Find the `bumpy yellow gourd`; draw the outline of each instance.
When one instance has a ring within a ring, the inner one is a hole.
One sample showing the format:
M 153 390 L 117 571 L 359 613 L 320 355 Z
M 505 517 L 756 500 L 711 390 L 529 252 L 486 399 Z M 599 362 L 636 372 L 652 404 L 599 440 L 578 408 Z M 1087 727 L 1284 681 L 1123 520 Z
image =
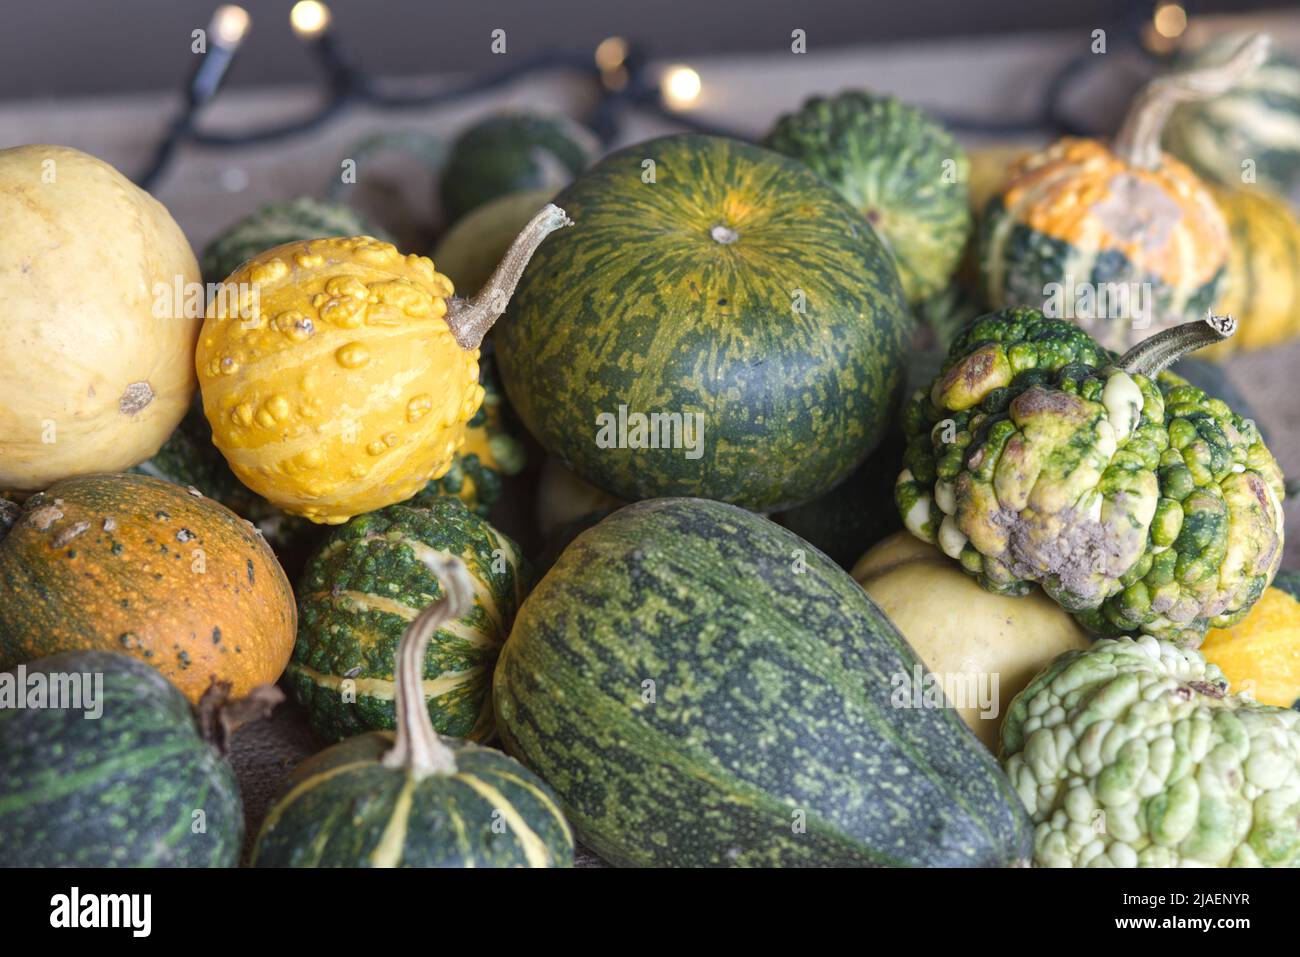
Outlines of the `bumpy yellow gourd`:
M 546 234 L 569 221 L 557 207 L 547 206 L 526 226 L 479 295 L 471 300 L 452 299 L 452 283 L 425 257 L 401 254 L 390 244 L 367 237 L 317 239 L 283 245 L 263 252 L 232 274 L 210 304 L 196 354 L 196 367 L 214 442 L 241 481 L 285 511 L 332 525 L 406 498 L 446 472 L 484 395 L 478 380 L 478 343 L 504 308 L 527 261 Z

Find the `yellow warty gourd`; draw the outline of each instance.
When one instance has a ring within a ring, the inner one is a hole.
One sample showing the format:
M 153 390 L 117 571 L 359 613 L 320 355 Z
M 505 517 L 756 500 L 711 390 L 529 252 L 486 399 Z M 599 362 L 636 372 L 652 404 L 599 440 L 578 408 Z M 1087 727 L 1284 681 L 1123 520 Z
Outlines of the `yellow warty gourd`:
M 390 244 L 367 237 L 328 238 L 287 244 L 263 252 L 233 273 L 210 304 L 195 356 L 204 407 L 216 445 L 243 483 L 284 510 L 329 525 L 405 499 L 446 472 L 484 395 L 478 380 L 478 345 L 504 308 L 529 258 L 546 235 L 568 221 L 561 209 L 549 204 L 524 228 L 485 287 L 471 300 L 453 299 L 452 283 L 425 257 L 401 254 Z

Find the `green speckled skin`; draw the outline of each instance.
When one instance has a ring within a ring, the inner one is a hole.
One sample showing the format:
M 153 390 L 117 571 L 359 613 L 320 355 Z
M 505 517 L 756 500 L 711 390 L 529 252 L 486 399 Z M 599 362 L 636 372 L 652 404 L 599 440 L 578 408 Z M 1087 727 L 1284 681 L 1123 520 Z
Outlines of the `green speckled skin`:
M 452 146 L 439 186 L 444 224 L 451 224 L 473 209 L 508 193 L 545 188 L 559 189 L 589 165 L 599 152 L 599 143 L 590 131 L 564 116 L 512 113 L 488 117 L 465 130 Z
M 242 807 L 233 770 L 199 735 L 187 698 L 150 666 L 124 655 L 94 651 L 58 654 L 26 665 L 27 674 L 103 674 L 102 717 L 90 721 L 81 709 L 0 708 L 0 867 L 227 867 L 236 865 L 243 834 Z M 202 833 L 195 833 L 195 811 L 202 810 Z
M 1227 627 L 1242 618 L 1272 580 L 1282 555 L 1282 475 L 1253 422 L 1172 373 L 1130 376 L 1114 367 L 1114 357 L 1074 324 L 1025 308 L 991 313 L 960 333 L 933 387 L 916 392 L 903 415 L 909 442 L 894 496 L 909 530 L 942 548 L 991 591 L 1023 595 L 1037 583 L 1091 631 L 1105 635 L 1143 632 L 1197 646 L 1209 627 Z M 1113 384 L 1132 397 L 1132 426 L 1120 428 L 1105 398 Z
M 495 335 L 501 374 L 510 401 L 534 436 L 570 470 L 627 501 L 665 495 L 699 495 L 762 510 L 790 507 L 818 496 L 849 474 L 880 441 L 904 377 L 903 355 L 913 327 L 891 257 L 859 213 L 801 163 L 736 140 L 687 134 L 637 144 L 606 157 L 554 200 L 577 224 L 550 236 L 531 261 Z M 618 415 L 621 404 L 631 413 L 704 414 L 702 455 L 688 459 L 684 448 L 601 448 L 597 443 L 599 414 Z M 654 160 L 655 183 L 642 182 L 646 160 Z
M 283 244 L 307 239 L 336 236 L 368 235 L 388 241 L 388 236 L 346 205 L 305 195 L 289 201 L 270 204 L 232 225 L 205 248 L 200 264 L 205 283 L 218 283 L 224 281 L 241 265 L 267 249 Z
M 1003 866 L 1028 858 L 1029 821 L 995 762 L 951 708 L 894 708 L 895 676 L 911 675 L 917 659 L 886 617 L 848 575 L 789 531 L 737 507 L 698 499 L 659 499 L 627 506 L 576 538 L 526 601 L 496 668 L 494 691 L 499 727 L 505 746 L 551 785 L 580 839 L 607 860 L 620 865 L 689 866 Z
M 394 740 L 390 733 L 373 732 L 348 739 L 306 760 L 286 781 L 257 838 L 250 863 L 259 867 L 572 867 L 573 837 L 549 789 L 526 769 L 502 753 L 465 742 L 445 740 L 456 754 L 456 774 L 433 774 L 416 784 L 406 771 L 386 768 L 379 762 Z
M 363 731 L 394 728 L 393 673 L 396 647 L 411 618 L 443 594 L 440 583 L 416 552 L 427 550 L 447 552 L 463 559 L 477 587 L 475 606 L 452 626 L 437 631 L 430 642 L 425 662 L 426 698 L 435 729 L 445 734 L 484 742 L 494 734 L 489 690 L 493 665 L 531 582 L 531 572 L 515 544 L 453 497 L 438 497 L 423 507 L 398 505 L 356 517 L 333 531 L 307 565 L 297 591 L 300 630 L 285 681 L 308 712 L 313 728 L 327 740 L 337 740 Z M 339 681 L 355 678 L 355 701 L 345 701 Z
M 797 112 L 781 117 L 763 142 L 766 146 L 805 163 L 834 187 L 867 218 L 893 253 L 908 303 L 914 304 L 943 290 L 959 264 L 972 224 L 968 195 L 969 163 L 960 145 L 933 117 L 894 98 L 861 91 L 847 91 L 833 97 L 812 97 Z

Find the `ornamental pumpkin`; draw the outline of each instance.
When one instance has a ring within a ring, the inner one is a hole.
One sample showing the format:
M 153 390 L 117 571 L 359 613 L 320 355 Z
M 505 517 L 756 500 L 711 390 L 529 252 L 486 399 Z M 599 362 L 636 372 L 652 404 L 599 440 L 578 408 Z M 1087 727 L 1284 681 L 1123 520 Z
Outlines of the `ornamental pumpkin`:
M 441 586 L 424 559 L 452 554 L 462 561 L 474 586 L 473 600 L 465 612 L 430 636 L 422 678 L 424 699 L 436 731 L 456 737 L 485 742 L 494 734 L 490 697 L 491 670 L 531 583 L 531 572 L 515 544 L 453 497 L 432 498 L 426 508 L 398 505 L 360 516 L 332 532 L 308 564 L 298 590 L 300 630 L 285 680 L 320 736 L 333 741 L 365 731 L 394 728 L 396 691 L 394 652 L 407 626 L 429 602 L 441 596 Z
M 431 724 L 422 689 L 426 647 L 433 633 L 462 617 L 475 601 L 476 587 L 457 558 L 425 550 L 419 556 L 437 585 L 438 598 L 409 623 L 396 650 L 396 732 L 373 732 L 350 738 L 311 757 L 289 776 L 264 821 L 252 851 L 251 864 L 261 867 L 566 867 L 573 863 L 572 834 L 548 787 L 531 772 L 501 752 L 463 741 L 440 738 Z
M 1232 188 L 1251 181 L 1284 195 L 1300 182 L 1300 62 L 1274 48 L 1260 66 L 1231 89 L 1208 99 L 1179 104 L 1170 117 L 1163 135 L 1164 147 L 1209 180 Z M 1186 71 L 1219 65 L 1239 47 L 1246 35 L 1238 31 L 1217 35 L 1202 46 L 1178 57 L 1173 68 Z M 1254 176 L 1250 181 L 1243 178 L 1248 172 Z
M 198 720 L 187 697 L 150 665 L 123 654 L 94 650 L 54 654 L 0 675 L 0 849 L 5 867 L 235 867 L 244 834 L 243 812 L 234 770 L 223 757 L 219 720 Z M 204 711 L 211 716 L 215 702 L 210 697 Z M 280 694 L 267 687 L 269 704 Z M 203 828 L 194 826 L 201 811 Z
M 1300 702 L 1300 601 L 1296 598 L 1300 589 L 1300 572 L 1283 569 L 1242 621 L 1228 628 L 1210 630 L 1200 650 L 1208 662 L 1219 667 L 1233 687 L 1239 691 L 1247 691 L 1260 703 L 1290 708 Z
M 887 537 L 860 557 L 851 574 L 888 616 L 945 692 L 949 702 L 990 751 L 997 752 L 999 726 L 1013 697 L 1061 652 L 1087 648 L 1091 639 L 1070 615 L 1038 589 L 1022 597 L 987 592 L 937 549 L 904 531 Z
M 0 151 L 0 335 L 6 344 L 0 351 L 0 489 L 30 492 L 76 474 L 129 468 L 155 453 L 182 417 L 194 392 L 192 356 L 204 302 L 197 263 L 184 235 L 163 206 L 106 163 L 72 148 L 31 144 Z
M 1001 192 L 990 203 L 981 220 L 978 258 L 985 300 L 989 307 L 1028 306 L 1078 322 L 1102 345 L 1122 352 L 1151 331 L 1201 317 L 1218 300 L 1229 257 L 1228 228 L 1209 191 L 1185 165 L 1159 151 L 1159 136 L 1165 118 L 1176 103 L 1221 93 L 1261 62 L 1267 51 L 1267 38 L 1260 35 L 1241 46 L 1226 65 L 1158 77 L 1137 98 L 1113 143 L 1067 137 L 1015 164 Z
M 387 236 L 348 206 L 310 196 L 301 196 L 288 201 L 269 204 L 231 225 L 204 249 L 201 261 L 202 273 L 207 282 L 220 283 L 246 262 L 267 249 L 297 241 L 336 236 L 366 235 L 386 240 Z
M 1043 867 L 1288 867 L 1300 866 L 1300 712 L 1263 705 L 1235 693 L 1217 667 L 1207 663 L 1200 653 L 1145 634 L 1136 639 L 1106 639 L 1057 657 L 1012 703 L 1001 728 L 1001 751 L 1006 772 L 1034 822 L 1034 862 Z
M 579 223 L 544 245 L 525 273 L 506 320 L 494 334 L 501 377 L 512 405 L 540 445 L 583 478 L 618 498 L 632 500 L 661 495 L 699 495 L 763 510 L 792 506 L 816 497 L 848 475 L 882 439 L 901 385 L 912 325 L 891 256 L 853 207 L 800 162 L 754 146 L 721 137 L 679 134 L 636 144 L 605 157 L 557 197 Z
M 1215 311 L 1236 317 L 1240 325 L 1239 334 L 1207 351 L 1212 358 L 1221 358 L 1237 350 L 1250 350 L 1269 347 L 1300 335 L 1300 222 L 1285 201 L 1256 187 L 1243 186 L 1236 188 L 1213 187 L 1212 191 L 1230 229 L 1231 249 L 1226 285 Z
M 195 702 L 214 679 L 229 682 L 236 697 L 247 695 L 255 686 L 277 681 L 293 648 L 296 615 L 291 588 L 270 549 L 251 524 L 197 492 L 155 478 L 132 474 L 96 474 L 64 480 L 27 500 L 17 520 L 0 541 L 0 669 L 59 652 L 92 649 L 126 652 L 153 665 Z
M 521 233 L 487 286 L 471 300 L 452 299 L 452 286 L 426 257 L 401 255 L 392 245 L 366 237 L 320 239 L 288 244 L 261 253 L 228 277 L 225 288 L 239 291 L 214 297 L 202 330 L 195 360 L 213 439 L 242 483 L 285 511 L 329 525 L 410 497 L 430 480 L 446 475 L 464 441 L 466 423 L 477 413 L 485 392 L 478 383 L 478 345 L 505 305 L 524 266 L 544 237 L 568 221 L 561 209 L 548 204 Z
M 961 258 L 972 221 L 968 201 L 968 162 L 965 152 L 943 126 L 926 113 L 894 98 L 861 91 L 848 91 L 830 98 L 812 97 L 797 111 L 780 118 L 764 140 L 764 146 L 805 162 L 863 214 L 883 240 L 894 257 L 908 304 L 914 304 L 939 292 L 950 280 Z
M 1264 591 L 1279 567 L 1283 547 L 1282 474 L 1252 421 L 1163 369 L 1182 354 L 1233 334 L 1233 320 L 1213 318 L 1164 330 L 1117 359 L 1075 325 L 1027 308 L 986 315 L 960 333 L 930 391 L 917 391 L 903 417 L 909 443 L 894 495 L 908 531 L 942 549 L 988 590 L 1023 595 L 1037 583 L 1092 631 L 1104 634 L 1143 632 L 1198 645 L 1208 627 L 1223 627 L 1240 620 Z

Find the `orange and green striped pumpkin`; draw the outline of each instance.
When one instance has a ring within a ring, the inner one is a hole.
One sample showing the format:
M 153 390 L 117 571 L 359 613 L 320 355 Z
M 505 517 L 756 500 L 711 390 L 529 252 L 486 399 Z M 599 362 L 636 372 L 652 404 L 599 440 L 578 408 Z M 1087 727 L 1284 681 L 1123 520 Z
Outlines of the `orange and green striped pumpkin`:
M 155 666 L 195 703 L 214 678 L 231 682 L 233 696 L 243 697 L 257 685 L 276 682 L 289 659 L 297 623 L 291 587 L 268 545 L 251 524 L 196 491 L 144 475 L 101 473 L 64 480 L 31 497 L 0 544 L 0 670 L 62 651 L 98 650 L 128 653 Z
M 858 211 L 805 166 L 773 152 L 727 138 L 682 134 L 637 144 L 606 157 L 558 196 L 576 225 L 548 239 L 528 266 L 495 338 L 500 371 L 510 402 L 539 443 L 582 477 L 617 497 L 630 500 L 665 495 L 703 496 L 763 510 L 791 506 L 814 498 L 848 475 L 882 438 L 903 379 L 911 322 L 892 257 Z M 634 414 L 678 416 L 682 429 L 636 434 Z M 703 442 L 693 450 L 683 427 L 702 415 Z

